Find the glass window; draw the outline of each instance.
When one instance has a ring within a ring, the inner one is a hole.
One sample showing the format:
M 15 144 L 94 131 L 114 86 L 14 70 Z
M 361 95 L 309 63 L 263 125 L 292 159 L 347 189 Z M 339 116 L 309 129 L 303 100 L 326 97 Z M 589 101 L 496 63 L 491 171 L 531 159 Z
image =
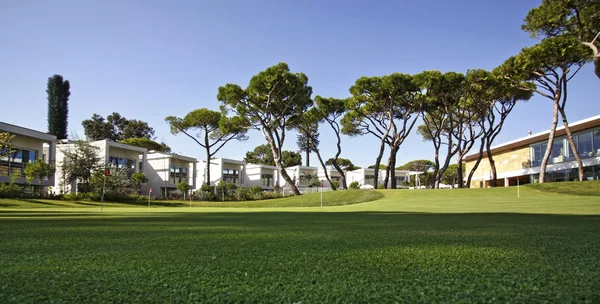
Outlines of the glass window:
M 265 187 L 271 187 L 273 182 L 273 175 L 271 174 L 262 174 L 261 177 L 262 181 L 262 185 Z
M 112 166 L 117 167 L 118 165 L 118 158 L 110 156 L 109 158 L 109 162 Z
M 239 182 L 239 172 L 238 170 L 230 169 L 223 169 L 222 173 L 223 177 L 222 176 L 223 181 L 227 183 L 231 183 L 238 184 Z
M 18 149 L 15 153 L 13 153 L 11 157 L 13 163 L 14 162 L 22 162 L 22 150 Z
M 593 156 L 592 143 L 592 132 L 588 132 L 581 134 L 577 135 L 577 149 L 579 153 L 581 158 L 587 157 L 591 157 Z
M 595 152 L 595 156 L 600 156 L 600 130 L 595 130 L 593 131 L 594 135 L 593 145 L 593 149 Z
M 546 151 L 547 144 L 545 143 L 541 143 L 543 144 L 539 144 L 532 146 L 531 159 L 532 159 L 531 164 L 532 167 L 536 167 L 541 165 L 541 162 L 543 158 Z
M 551 163 L 556 163 L 563 162 L 565 159 L 565 153 L 564 146 L 565 138 L 559 138 L 555 139 L 553 144 L 552 147 L 550 159 Z

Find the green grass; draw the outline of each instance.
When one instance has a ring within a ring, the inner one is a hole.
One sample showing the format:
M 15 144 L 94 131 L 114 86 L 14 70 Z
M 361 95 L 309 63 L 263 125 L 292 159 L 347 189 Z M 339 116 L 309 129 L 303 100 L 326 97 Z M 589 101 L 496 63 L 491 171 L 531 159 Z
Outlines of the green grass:
M 557 193 L 575 195 L 581 195 L 600 196 L 600 180 L 593 180 L 595 181 L 573 182 L 545 183 L 543 184 L 530 184 L 525 186 L 539 191 Z
M 299 196 L 255 201 L 227 202 L 207 202 L 191 201 L 191 207 L 219 207 L 242 208 L 266 208 L 271 207 L 275 208 L 284 207 L 316 207 L 321 206 L 321 193 L 313 193 Z M 133 201 L 129 202 L 106 202 L 103 204 L 99 202 L 87 201 L 67 201 L 35 199 L 0 199 L 0 208 L 72 208 L 93 207 L 97 208 L 101 205 L 108 207 L 148 207 L 148 202 L 141 201 L 137 202 Z M 380 192 L 369 190 L 348 190 L 350 191 L 326 192 L 323 193 L 323 206 L 337 206 L 361 203 L 378 200 L 385 196 Z M 190 201 L 151 201 L 150 207 L 190 207 Z
M 188 302 L 215 303 L 266 302 L 271 303 L 366 302 L 370 303 L 417 302 L 517 302 L 600 303 L 600 198 L 591 196 L 575 196 L 543 192 L 522 186 L 519 199 L 515 187 L 506 188 L 423 191 L 370 191 L 384 197 L 370 202 L 321 208 L 301 206 L 301 201 L 286 205 L 254 206 L 146 208 L 117 205 L 105 209 L 102 215 L 97 207 L 0 208 L 0 303 L 47 302 Z

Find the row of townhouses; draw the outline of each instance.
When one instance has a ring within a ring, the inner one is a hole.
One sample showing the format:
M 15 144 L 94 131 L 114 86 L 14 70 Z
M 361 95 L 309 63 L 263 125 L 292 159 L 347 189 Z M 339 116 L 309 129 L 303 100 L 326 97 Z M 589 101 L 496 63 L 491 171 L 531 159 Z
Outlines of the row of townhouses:
M 207 179 L 206 161 L 183 155 L 159 152 L 107 140 L 90 142 L 97 148 L 98 156 L 113 168 L 121 169 L 126 168 L 130 173 L 141 172 L 147 176 L 148 182 L 141 190 L 147 194 L 152 188 L 152 195 L 156 197 L 168 196 L 178 191 L 175 186 L 184 180 L 194 190 L 198 190 Z M 23 172 L 26 165 L 40 159 L 46 163 L 55 164 L 57 169 L 54 177 L 41 182 L 44 187 L 50 187 L 54 193 L 68 193 L 76 190 L 76 184 L 66 185 L 58 182 L 63 174 L 60 169 L 66 151 L 75 149 L 75 143 L 66 141 L 57 141 L 56 137 L 42 132 L 0 122 L 0 132 L 7 132 L 14 135 L 12 145 L 17 149 L 13 156 L 0 159 L 0 182 L 9 182 L 12 175 L 18 176 L 16 183 L 27 184 Z M 210 160 L 210 185 L 215 186 L 221 181 L 243 187 L 261 186 L 266 191 L 273 190 L 276 185 L 286 189 L 286 184 L 277 168 L 273 166 L 247 163 L 240 160 L 219 158 Z M 324 189 L 330 187 L 322 168 L 303 166 L 295 166 L 284 169 L 300 189 L 306 189 L 315 176 Z M 347 183 L 357 182 L 364 187 L 374 186 L 374 169 L 359 169 L 345 172 Z M 417 172 L 396 170 L 397 185 L 399 186 Z M 340 182 L 341 176 L 335 169 L 328 169 L 327 173 L 332 181 Z M 38 185 L 40 181 L 33 181 L 31 185 Z M 378 182 L 383 184 L 383 175 Z

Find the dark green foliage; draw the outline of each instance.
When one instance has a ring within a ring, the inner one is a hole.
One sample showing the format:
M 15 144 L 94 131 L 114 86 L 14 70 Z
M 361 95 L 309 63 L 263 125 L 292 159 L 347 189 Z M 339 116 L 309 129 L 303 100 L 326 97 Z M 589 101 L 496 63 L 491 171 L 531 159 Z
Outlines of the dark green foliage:
M 254 148 L 254 150 L 246 152 L 246 157 L 245 155 L 244 162 L 254 164 L 261 164 L 266 165 L 275 166 L 275 162 L 273 156 L 270 146 L 268 144 L 264 144 Z M 302 165 L 302 157 L 300 153 L 291 151 L 284 150 L 282 153 L 282 162 L 284 168 L 300 165 Z
M 102 159 L 98 155 L 99 148 L 90 144 L 89 142 L 83 141 L 75 141 L 73 149 L 67 148 L 63 149 L 64 158 L 60 165 L 62 173 L 65 177 L 65 182 L 68 183 L 75 181 L 81 182 L 85 187 L 89 182 L 92 176 L 96 171 L 104 168 L 105 164 L 102 163 Z M 58 149 L 62 149 L 60 146 Z
M 359 189 L 360 185 L 358 181 L 353 181 L 355 182 L 350 183 L 349 188 L 352 189 Z
M 426 172 L 434 169 L 435 164 L 432 161 L 428 160 L 414 160 L 396 168 L 396 169 L 401 170 L 413 171 L 422 172 Z
M 349 159 L 341 158 L 337 158 L 336 162 L 342 170 L 347 171 L 351 171 L 356 170 L 361 168 L 359 167 L 354 165 Z M 328 166 L 331 166 L 333 169 L 334 159 L 335 158 L 330 158 L 324 163 Z
M 292 73 L 286 63 L 282 62 L 254 75 L 245 89 L 236 84 L 229 84 L 219 87 L 217 98 L 222 104 L 221 109 L 226 112 L 233 112 L 241 117 L 246 118 L 253 129 L 260 130 L 271 148 L 274 160 L 284 180 L 296 195 L 301 194 L 284 168 L 282 161 L 282 149 L 284 144 L 286 130 L 290 128 L 289 122 L 302 115 L 314 104 L 311 99 L 312 89 L 308 84 L 308 77 L 302 73 Z
M 68 102 L 70 94 L 70 84 L 68 80 L 64 80 L 62 76 L 56 74 L 48 78 L 47 86 L 48 110 L 48 132 L 51 134 L 56 136 L 59 140 L 67 138 L 68 126 Z
M 164 119 L 170 127 L 171 133 L 175 135 L 179 134 L 183 134 L 192 140 L 201 147 L 204 148 L 205 156 L 205 161 L 209 162 L 213 157 L 227 143 L 232 140 L 244 141 L 248 138 L 246 135 L 248 129 L 248 125 L 246 119 L 240 116 L 228 117 L 220 112 L 210 110 L 206 108 L 202 108 L 191 111 L 182 118 L 174 116 L 169 116 Z M 205 166 L 205 174 L 203 183 L 210 184 L 211 177 L 210 166 Z
M 342 213 L 241 213 L 139 214 L 125 217 L 86 215 L 4 213 L 0 226 L 0 280 L 2 284 L 0 303 L 52 302 L 122 302 L 273 303 L 454 303 L 459 302 L 496 303 L 573 302 L 594 303 L 599 301 L 600 271 L 597 258 L 600 254 L 600 224 L 597 216 L 502 214 L 417 214 L 364 212 Z
M 114 112 L 105 119 L 101 116 L 97 114 L 93 114 L 92 119 L 84 120 L 82 123 L 87 140 L 102 140 L 106 139 L 114 141 L 120 141 L 135 138 L 145 138 L 151 141 L 154 137 L 155 131 L 145 122 L 133 119 L 128 119 L 122 116 L 118 112 Z
M 43 193 L 43 188 L 42 186 L 44 178 L 49 178 L 53 176 L 55 172 L 55 165 L 46 163 L 41 160 L 42 159 L 38 159 L 32 163 L 27 163 L 24 171 L 26 180 L 30 183 L 35 179 L 37 179 L 40 193 Z
M 171 148 L 167 145 L 164 143 L 159 143 L 153 140 L 146 138 L 142 137 L 144 138 L 130 138 L 118 141 L 120 142 L 120 143 L 128 145 L 140 147 L 144 148 L 148 150 L 152 150 L 160 152 L 169 153 L 171 152 Z
M 538 38 L 561 37 L 568 37 L 573 44 L 581 44 L 586 46 L 593 52 L 586 54 L 589 58 L 594 58 L 595 72 L 598 78 L 600 78 L 600 56 L 598 49 L 600 42 L 598 38 L 600 34 L 600 1 L 594 0 L 543 0 L 541 5 L 529 11 L 521 28 L 530 33 L 532 37 Z

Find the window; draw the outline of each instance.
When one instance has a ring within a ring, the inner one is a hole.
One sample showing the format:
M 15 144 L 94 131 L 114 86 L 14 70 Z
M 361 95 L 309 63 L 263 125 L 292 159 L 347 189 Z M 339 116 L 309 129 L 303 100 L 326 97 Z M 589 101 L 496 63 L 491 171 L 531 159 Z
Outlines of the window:
M 367 185 L 374 185 L 374 179 L 375 179 L 374 175 L 365 175 L 364 184 Z
M 182 182 L 184 181 L 189 184 L 187 177 L 187 172 L 188 168 L 177 165 L 170 167 L 170 175 L 169 182 L 173 184 L 177 184 Z
M 531 147 L 531 166 L 533 167 L 540 166 L 542 160 L 544 156 L 547 145 L 546 143 L 541 143 L 543 144 L 538 144 Z
M 239 184 L 239 171 L 234 169 L 223 169 L 222 174 L 222 180 L 227 183 Z
M 264 187 L 272 187 L 273 185 L 273 174 L 263 174 L 261 175 L 262 185 Z
M 595 152 L 595 156 L 600 156 L 600 130 L 595 130 L 593 131 L 594 135 L 593 144 L 593 149 Z
M 577 139 L 576 141 L 577 145 L 577 149 L 579 153 L 581 158 L 591 157 L 595 155 L 593 155 L 593 150 L 592 141 L 593 133 L 591 132 L 587 132 L 582 134 L 577 135 Z
M 24 169 L 27 163 L 34 163 L 37 159 L 37 151 L 24 149 L 17 149 L 14 153 L 7 157 L 2 157 L 0 160 L 0 176 L 12 176 L 10 175 L 24 176 Z
M 563 162 L 565 159 L 565 153 L 564 146 L 565 138 L 558 138 L 554 140 L 551 153 L 550 158 L 551 163 L 556 163 Z

